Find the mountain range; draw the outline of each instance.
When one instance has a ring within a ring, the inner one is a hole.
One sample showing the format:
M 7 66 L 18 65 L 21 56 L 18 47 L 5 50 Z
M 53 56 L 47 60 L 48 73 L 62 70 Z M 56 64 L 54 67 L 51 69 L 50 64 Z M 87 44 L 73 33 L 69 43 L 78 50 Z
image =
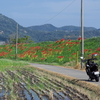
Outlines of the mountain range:
M 75 31 L 80 31 L 80 27 L 76 26 L 66 26 L 60 27 L 56 27 L 51 24 L 43 24 L 45 25 L 33 26 L 27 28 L 29 29 L 39 31 L 52 31 L 50 32 L 55 31 L 64 31 L 68 32 Z M 85 31 L 89 31 L 96 30 L 96 28 L 92 27 L 85 27 L 84 29 Z
M 63 38 L 66 39 L 77 39 L 81 34 L 80 28 L 81 29 L 79 26 L 68 26 L 56 27 L 51 24 L 37 25 L 39 26 L 22 27 L 24 26 L 19 25 L 16 21 L 8 17 L 1 14 L 0 15 L 0 41 L 4 41 L 8 42 L 10 37 L 14 37 L 17 31 L 16 28 L 17 30 L 16 25 L 17 27 L 17 23 L 18 25 L 18 31 L 19 37 L 28 36 L 30 36 L 33 41 L 35 42 L 50 41 L 55 41 Z M 100 29 L 97 29 L 93 27 L 84 27 L 84 30 L 85 38 L 99 37 L 100 35 Z

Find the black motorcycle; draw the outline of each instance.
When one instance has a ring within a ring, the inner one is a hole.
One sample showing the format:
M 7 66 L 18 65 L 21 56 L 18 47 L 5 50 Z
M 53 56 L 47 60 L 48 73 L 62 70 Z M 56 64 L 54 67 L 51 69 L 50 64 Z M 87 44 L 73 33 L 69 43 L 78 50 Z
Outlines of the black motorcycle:
M 87 74 L 89 77 L 89 78 L 91 81 L 95 79 L 96 83 L 97 82 L 99 81 L 100 73 L 98 69 L 98 64 L 93 61 L 98 59 L 94 58 L 94 56 L 98 56 L 96 55 L 97 54 L 93 55 L 91 59 L 86 59 L 84 60 L 81 56 L 82 61 L 86 63 L 85 66 L 86 66 L 86 70 L 85 68 Z

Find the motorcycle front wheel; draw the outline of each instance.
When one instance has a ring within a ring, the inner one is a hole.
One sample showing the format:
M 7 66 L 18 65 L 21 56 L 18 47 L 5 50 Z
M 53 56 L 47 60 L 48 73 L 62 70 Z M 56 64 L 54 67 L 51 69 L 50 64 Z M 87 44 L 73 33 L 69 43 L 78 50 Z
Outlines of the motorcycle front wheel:
M 95 79 L 96 82 L 99 82 L 99 76 L 96 76 Z

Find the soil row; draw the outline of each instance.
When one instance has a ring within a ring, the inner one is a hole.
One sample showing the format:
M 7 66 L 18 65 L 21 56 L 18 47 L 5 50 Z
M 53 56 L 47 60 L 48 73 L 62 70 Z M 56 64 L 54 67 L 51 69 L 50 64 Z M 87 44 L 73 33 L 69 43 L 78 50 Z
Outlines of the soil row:
M 70 83 L 67 80 L 60 77 L 57 77 L 56 75 L 48 73 L 49 72 L 45 72 L 42 70 L 36 69 L 32 67 L 28 67 L 18 68 L 13 67 L 13 70 L 11 69 L 10 68 L 5 70 L 5 72 L 0 72 L 0 100 L 90 100 L 88 96 L 82 93 L 68 84 Z

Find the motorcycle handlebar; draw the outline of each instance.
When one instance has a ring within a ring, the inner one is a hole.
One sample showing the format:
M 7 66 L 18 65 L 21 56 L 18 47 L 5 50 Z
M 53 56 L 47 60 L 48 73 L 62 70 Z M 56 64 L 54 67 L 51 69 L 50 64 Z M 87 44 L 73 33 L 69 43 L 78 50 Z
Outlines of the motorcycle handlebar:
M 90 59 L 82 59 L 82 61 L 83 63 L 89 60 L 99 60 L 96 58 L 92 58 Z
M 96 58 L 91 58 L 94 60 L 99 60 Z

